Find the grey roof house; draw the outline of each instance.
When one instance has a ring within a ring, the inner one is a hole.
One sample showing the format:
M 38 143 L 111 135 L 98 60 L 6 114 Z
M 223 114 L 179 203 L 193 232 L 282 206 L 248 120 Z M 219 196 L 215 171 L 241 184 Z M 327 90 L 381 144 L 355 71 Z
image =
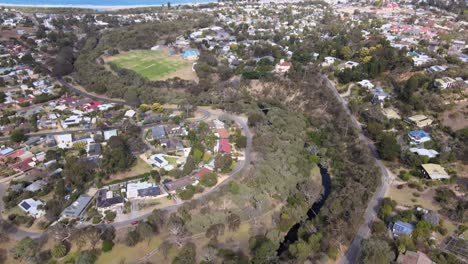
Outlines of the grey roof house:
M 406 235 L 411 236 L 412 233 L 414 229 L 414 227 L 412 224 L 400 221 L 398 221 L 394 223 L 392 228 L 392 232 L 395 238 L 401 235 Z
M 166 138 L 166 132 L 164 127 L 162 126 L 156 126 L 152 128 L 152 136 L 153 140 L 159 140 L 165 138 Z
M 72 203 L 71 205 L 64 209 L 64 210 L 61 214 L 62 217 L 67 218 L 78 218 L 85 209 L 90 203 L 92 199 L 93 198 L 87 195 L 80 195 L 77 200 Z

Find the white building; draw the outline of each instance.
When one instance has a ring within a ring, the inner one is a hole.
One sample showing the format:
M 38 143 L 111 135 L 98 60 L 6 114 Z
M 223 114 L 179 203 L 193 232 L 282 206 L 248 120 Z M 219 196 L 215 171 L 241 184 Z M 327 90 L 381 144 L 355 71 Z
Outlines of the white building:
M 164 158 L 162 154 L 156 154 L 149 157 L 148 161 L 153 167 L 162 168 L 163 168 L 169 165 L 169 162 Z
M 45 215 L 45 211 L 41 208 L 44 206 L 44 203 L 39 200 L 36 200 L 32 198 L 28 198 L 20 202 L 18 205 L 21 209 L 27 213 L 35 218 L 38 218 L 44 215 Z
M 55 135 L 54 138 L 58 147 L 62 149 L 64 149 L 71 148 L 73 140 L 72 139 L 72 135 L 70 134 L 64 134 L 62 135 Z
M 359 82 L 356 82 L 362 87 L 366 87 L 364 88 L 370 89 L 374 88 L 374 86 L 370 81 L 365 79 L 366 80 L 363 80 Z

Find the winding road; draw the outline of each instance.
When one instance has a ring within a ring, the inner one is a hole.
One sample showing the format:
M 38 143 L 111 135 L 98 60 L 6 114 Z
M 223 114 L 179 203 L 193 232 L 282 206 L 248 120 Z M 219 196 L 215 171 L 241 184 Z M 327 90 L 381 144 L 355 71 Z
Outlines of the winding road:
M 367 145 L 373 156 L 377 165 L 381 172 L 381 182 L 373 196 L 369 202 L 363 217 L 363 222 L 344 256 L 337 262 L 341 264 L 356 264 L 360 253 L 360 247 L 362 240 L 368 238 L 371 233 L 371 224 L 377 215 L 381 202 L 385 195 L 394 177 L 389 170 L 383 163 L 379 156 L 373 141 L 365 136 L 362 126 L 351 112 L 347 104 L 347 103 L 339 93 L 334 85 L 328 78 L 324 77 L 322 83 L 328 87 L 333 93 L 336 98 L 342 105 L 344 109 L 350 118 L 354 127 L 360 132 L 359 137 L 362 142 Z

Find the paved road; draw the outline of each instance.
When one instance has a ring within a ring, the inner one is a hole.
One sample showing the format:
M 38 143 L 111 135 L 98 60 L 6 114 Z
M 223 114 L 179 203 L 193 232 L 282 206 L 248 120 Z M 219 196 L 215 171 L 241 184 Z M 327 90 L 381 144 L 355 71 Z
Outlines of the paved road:
M 62 85 L 66 87 L 71 91 L 79 95 L 82 95 L 89 98 L 107 103 L 121 104 L 124 105 L 135 107 L 135 106 L 128 103 L 124 100 L 107 98 L 108 97 L 102 97 L 97 95 L 91 94 L 75 87 L 67 82 L 62 78 L 57 78 L 57 81 Z
M 339 94 L 336 88 L 328 78 L 324 78 L 323 83 L 325 85 L 331 90 L 339 102 L 340 102 L 350 118 L 354 127 L 360 132 L 359 139 L 365 143 L 371 152 L 375 160 L 376 164 L 380 169 L 381 173 L 381 182 L 377 190 L 369 202 L 366 210 L 363 216 L 364 220 L 353 240 L 348 250 L 338 263 L 343 264 L 350 264 L 357 263 L 360 251 L 360 247 L 362 240 L 368 238 L 371 232 L 370 230 L 372 222 L 377 215 L 380 204 L 385 195 L 392 180 L 392 175 L 390 175 L 389 171 L 380 159 L 376 148 L 372 140 L 366 137 L 361 125 L 354 116 L 347 105 L 347 103 Z

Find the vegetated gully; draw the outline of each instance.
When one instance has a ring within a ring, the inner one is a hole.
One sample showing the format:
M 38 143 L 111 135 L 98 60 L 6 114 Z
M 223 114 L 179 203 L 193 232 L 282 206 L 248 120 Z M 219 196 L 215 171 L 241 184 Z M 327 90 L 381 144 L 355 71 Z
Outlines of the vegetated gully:
M 323 190 L 320 200 L 314 203 L 307 213 L 307 219 L 310 220 L 314 219 L 318 214 L 321 208 L 322 208 L 331 192 L 332 185 L 330 176 L 327 168 L 319 165 L 321 177 L 322 182 Z M 303 223 L 303 221 L 297 223 L 290 229 L 285 237 L 284 241 L 281 243 L 279 248 L 277 252 L 279 256 L 288 250 L 289 245 L 297 241 L 298 239 L 298 231 Z
M 321 208 L 322 208 L 331 192 L 332 185 L 330 176 L 328 172 L 328 168 L 321 165 L 319 165 L 322 183 L 323 188 L 323 192 L 321 195 L 320 200 L 314 203 L 307 213 L 307 219 L 310 220 L 314 219 L 318 214 Z M 303 223 L 303 221 L 297 223 L 293 226 L 291 228 L 286 235 L 285 238 L 278 248 L 277 255 L 279 256 L 288 250 L 289 245 L 297 241 L 298 239 L 298 231 Z M 259 104 L 260 109 L 264 115 L 267 115 L 269 110 L 265 105 Z

